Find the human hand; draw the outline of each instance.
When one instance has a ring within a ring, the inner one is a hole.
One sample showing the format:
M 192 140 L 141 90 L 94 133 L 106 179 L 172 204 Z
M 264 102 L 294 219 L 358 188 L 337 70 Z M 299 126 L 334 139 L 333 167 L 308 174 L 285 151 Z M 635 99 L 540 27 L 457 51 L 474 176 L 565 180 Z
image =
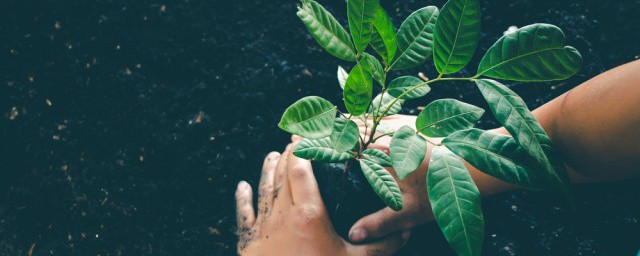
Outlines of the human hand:
M 350 241 L 358 243 L 382 237 L 400 230 L 408 230 L 416 226 L 434 220 L 428 197 L 426 186 L 426 178 L 430 155 L 433 146 L 429 145 L 424 159 L 418 169 L 409 175 L 402 181 L 398 180 L 393 168 L 387 168 L 396 178 L 403 195 L 403 209 L 397 212 L 387 207 L 377 212 L 364 217 L 357 221 L 352 227 L 349 233 Z M 405 125 L 415 127 L 416 116 L 402 115 L 396 115 L 388 117 L 384 117 L 380 123 L 390 129 L 396 130 Z M 375 148 L 383 151 L 388 154 L 391 137 L 385 136 L 376 140 L 376 142 L 369 145 L 370 148 Z M 368 136 L 370 132 L 365 135 L 364 122 L 358 119 L 354 119 L 360 128 L 361 134 Z M 442 139 L 434 138 L 430 141 L 437 143 Z M 381 135 L 374 134 L 377 139 Z
M 310 162 L 296 157 L 292 153 L 294 145 L 290 144 L 282 155 L 276 152 L 269 153 L 264 161 L 261 180 L 259 185 L 258 216 L 256 217 L 252 201 L 252 190 L 250 185 L 242 180 L 238 185 L 236 196 L 238 233 L 239 239 L 237 250 L 240 255 L 390 255 L 399 249 L 407 240 L 409 236 L 409 231 L 394 234 L 371 243 L 359 245 L 354 245 L 346 241 L 337 235 L 330 221 L 319 191 L 317 183 L 313 174 Z

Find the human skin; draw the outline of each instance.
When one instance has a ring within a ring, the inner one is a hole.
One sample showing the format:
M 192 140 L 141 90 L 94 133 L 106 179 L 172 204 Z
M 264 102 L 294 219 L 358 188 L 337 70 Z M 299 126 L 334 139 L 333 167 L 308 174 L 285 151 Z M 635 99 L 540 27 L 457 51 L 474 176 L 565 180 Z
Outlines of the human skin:
M 603 73 L 580 85 L 533 111 L 534 116 L 544 129 L 562 158 L 573 183 L 582 183 L 609 181 L 639 176 L 640 153 L 640 61 L 634 61 Z M 430 145 L 424 160 L 419 168 L 398 184 L 403 192 L 404 208 L 397 213 L 388 207 L 362 218 L 353 225 L 350 231 L 350 241 L 358 243 L 377 238 L 401 229 L 406 230 L 434 219 L 429 203 L 425 182 L 432 145 Z M 518 188 L 482 172 L 469 164 L 465 163 L 482 196 L 487 196 Z M 415 126 L 415 116 L 400 115 L 387 118 L 382 122 L 387 126 L 398 127 L 405 125 Z M 390 139 L 386 137 L 378 140 L 370 146 L 388 152 Z M 492 131 L 503 134 L 509 134 L 503 127 Z M 440 142 L 440 138 L 430 138 L 436 144 Z M 364 133 L 362 120 L 357 122 Z
M 257 218 L 253 206 L 251 185 L 243 181 L 239 183 L 236 192 L 238 235 L 239 240 L 237 250 L 240 255 L 312 255 L 390 255 L 400 248 L 409 238 L 409 231 L 394 234 L 374 242 L 361 245 L 355 245 L 348 242 L 338 236 L 330 222 L 326 209 L 324 205 L 309 161 L 297 157 L 292 154 L 293 143 L 281 154 L 272 151 L 265 159 L 259 187 L 258 210 Z
M 321 199 L 309 162 L 292 156 L 290 145 L 283 156 L 273 152 L 266 158 L 261 180 L 257 219 L 251 201 L 252 193 L 249 185 L 241 181 L 236 192 L 239 242 L 238 250 L 241 255 L 389 255 L 396 251 L 408 238 L 407 229 L 433 220 L 425 183 L 430 155 L 433 146 L 428 147 L 425 159 L 418 169 L 398 183 L 403 194 L 403 210 L 396 212 L 387 207 L 363 218 L 354 224 L 350 232 L 350 241 L 360 245 L 355 245 L 343 240 L 335 233 Z M 634 61 L 606 72 L 586 82 L 532 112 L 552 141 L 556 150 L 561 154 L 572 182 L 581 183 L 607 181 L 634 177 L 640 174 L 636 167 L 640 164 L 640 85 L 640 61 Z M 486 196 L 518 188 L 492 177 L 465 163 L 482 196 Z M 415 116 L 397 115 L 383 119 L 384 124 L 392 127 L 415 126 Z M 390 137 L 382 137 L 369 146 L 388 152 Z M 493 132 L 509 134 L 504 128 L 497 128 Z M 429 138 L 436 144 L 440 142 L 440 138 Z M 285 164 L 284 156 L 295 163 Z M 294 142 L 302 138 L 293 135 Z M 363 133 L 363 123 L 358 121 Z M 398 179 L 391 167 L 390 172 Z

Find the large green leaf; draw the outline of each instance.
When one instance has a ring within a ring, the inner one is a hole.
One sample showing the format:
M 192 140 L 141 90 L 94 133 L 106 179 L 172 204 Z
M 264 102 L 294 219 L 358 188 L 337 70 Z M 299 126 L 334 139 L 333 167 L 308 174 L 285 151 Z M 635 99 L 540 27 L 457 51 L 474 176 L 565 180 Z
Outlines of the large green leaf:
M 519 29 L 514 32 L 503 36 L 486 52 L 478 67 L 478 74 L 500 79 L 520 81 L 545 81 L 566 79 L 576 73 L 582 65 L 582 59 L 580 54 L 575 48 L 565 45 L 565 36 L 561 29 L 553 25 L 547 24 L 533 24 Z
M 356 54 L 352 43 L 347 32 L 332 15 L 319 4 L 312 0 L 305 0 L 299 8 L 297 14 L 298 16 L 306 26 L 319 45 L 331 54 L 341 59 L 349 61 L 356 61 Z
M 377 149 L 371 149 L 371 148 L 363 151 L 363 156 L 365 156 L 367 160 L 369 160 L 378 164 L 385 167 L 390 167 L 392 166 L 392 162 L 390 156 L 389 156 L 382 151 Z
M 437 71 L 442 74 L 448 74 L 457 72 L 465 66 L 471 59 L 479 41 L 480 31 L 480 8 L 478 0 L 449 0 L 443 7 L 438 17 L 435 28 L 434 37 L 434 61 Z
M 400 180 L 402 180 L 411 173 L 416 170 L 424 159 L 427 149 L 427 142 L 409 126 L 405 125 L 398 129 L 391 140 L 390 145 L 390 154 L 394 168 Z
M 368 63 L 373 79 L 375 79 L 382 88 L 385 84 L 386 77 L 383 69 L 382 66 L 378 60 L 373 56 L 367 53 L 363 53 L 362 62 L 364 62 Z
M 334 128 L 332 133 L 330 137 L 332 148 L 339 152 L 344 152 L 348 151 L 353 148 L 359 139 L 359 129 L 356 123 L 351 120 L 341 117 L 336 118 Z
M 416 120 L 416 129 L 420 132 L 431 137 L 444 137 L 456 131 L 471 128 L 480 118 L 484 113 L 484 109 L 453 99 L 441 99 L 432 102 L 421 111 Z
M 359 62 L 350 72 L 346 82 L 343 94 L 344 102 L 347 109 L 352 115 L 356 116 L 365 112 L 371 101 L 373 91 L 372 86 L 372 75 L 368 63 L 363 62 Z
M 388 66 L 393 59 L 395 55 L 397 47 L 397 43 L 396 32 L 393 24 L 391 19 L 385 10 L 380 6 L 378 6 L 376 17 L 373 24 L 373 32 L 371 36 L 370 44 L 374 50 L 378 53 L 386 64 Z
M 402 194 L 397 183 L 393 177 L 385 168 L 374 162 L 362 158 L 359 162 L 365 177 L 377 195 L 384 201 L 387 206 L 396 211 L 402 210 L 403 205 Z
M 375 114 L 376 117 L 382 114 L 382 112 L 388 109 L 387 113 L 384 115 L 387 116 L 394 115 L 398 113 L 402 110 L 402 104 L 406 101 L 402 99 L 399 99 L 393 103 L 396 98 L 390 95 L 386 92 L 379 94 L 373 99 L 369 113 L 370 112 Z
M 465 256 L 473 256 L 481 254 L 484 232 L 484 220 L 481 208 L 481 198 L 480 193 L 463 163 L 459 158 L 444 147 L 435 147 L 432 152 L 426 182 L 427 180 L 428 195 L 435 218 L 445 237 L 458 255 Z
M 517 94 L 505 86 L 496 81 L 488 79 L 478 79 L 476 83 L 487 102 L 493 114 L 496 118 L 509 132 L 523 149 L 527 151 L 543 169 L 541 171 L 546 171 L 547 183 L 555 187 L 561 187 L 568 193 L 566 186 L 569 182 L 568 174 L 553 149 L 551 141 L 524 102 Z
M 346 72 L 346 70 L 340 66 L 338 66 L 337 74 L 337 78 L 341 89 L 344 89 L 348 76 L 348 72 Z
M 434 28 L 439 12 L 437 7 L 433 6 L 427 6 L 412 13 L 402 24 L 398 32 L 397 39 L 398 48 L 396 58 L 390 68 L 394 70 L 406 69 L 416 67 L 426 62 L 432 54 L 433 46 Z
M 282 129 L 290 133 L 299 135 L 306 138 L 316 139 L 329 136 L 332 132 L 337 109 L 332 103 L 322 98 L 315 96 L 308 96 L 297 101 L 286 109 L 278 125 Z
M 299 142 L 296 146 L 294 150 L 294 155 L 301 158 L 317 161 L 324 162 L 343 162 L 350 159 L 354 158 L 353 154 L 348 152 L 339 152 L 334 149 L 330 138 L 322 138 L 320 139 L 304 139 Z
M 547 189 L 549 185 L 546 181 L 545 173 L 537 168 L 535 163 L 524 149 L 510 136 L 499 134 L 492 132 L 475 129 L 469 129 L 456 132 L 445 138 L 442 143 L 453 152 L 481 171 L 506 182 L 522 187 L 530 189 Z
M 347 9 L 349 28 L 358 53 L 363 53 L 371 39 L 371 35 L 373 30 L 373 23 L 375 19 L 379 4 L 379 0 L 347 0 Z
M 403 76 L 395 79 L 389 84 L 387 92 L 394 97 L 402 99 L 412 99 L 421 97 L 425 95 L 430 92 L 431 88 L 427 85 L 420 79 L 416 77 L 410 76 Z M 402 96 L 401 95 L 410 89 L 419 84 L 424 84 L 418 88 L 411 91 Z

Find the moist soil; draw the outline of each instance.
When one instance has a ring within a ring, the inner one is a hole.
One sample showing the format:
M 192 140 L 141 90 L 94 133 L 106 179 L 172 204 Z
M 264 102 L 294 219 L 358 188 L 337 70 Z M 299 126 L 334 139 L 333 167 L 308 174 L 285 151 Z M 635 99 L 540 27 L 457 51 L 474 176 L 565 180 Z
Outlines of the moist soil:
M 282 151 L 290 136 L 276 127 L 282 111 L 293 102 L 306 95 L 318 95 L 342 106 L 340 92 L 335 76 L 337 64 L 350 68 L 350 64 L 337 60 L 319 48 L 295 14 L 298 1 L 235 0 L 126 1 L 114 0 L 59 1 L 4 0 L 0 7 L 0 255 L 234 255 L 236 239 L 233 193 L 238 180 L 246 180 L 255 187 L 258 181 L 262 159 L 270 150 Z M 633 255 L 640 247 L 640 179 L 619 182 L 575 186 L 577 211 L 567 208 L 559 195 L 551 192 L 513 191 L 482 200 L 486 223 L 484 255 Z M 533 109 L 605 70 L 640 58 L 639 1 L 582 1 L 482 0 L 482 36 L 474 60 L 460 75 L 471 75 L 482 55 L 508 27 L 543 22 L 559 25 L 567 35 L 567 41 L 582 53 L 585 64 L 579 73 L 566 81 L 531 84 L 509 83 Z M 344 179 L 343 172 L 317 172 L 329 209 L 340 233 L 344 233 L 355 219 L 382 206 L 365 183 Z M 433 222 L 416 229 L 402 255 L 453 255 Z M 466 83 L 449 83 L 435 86 L 427 99 L 407 103 L 405 114 L 417 114 L 415 108 L 438 98 L 454 98 L 487 108 L 478 90 Z M 444 1 L 382 1 L 397 25 L 413 11 L 426 5 L 442 6 Z M 323 4 L 345 25 L 346 3 L 341 0 L 322 0 Z M 434 68 L 430 63 L 419 70 L 403 71 L 392 76 L 414 75 L 420 70 L 433 78 Z M 482 129 L 496 127 L 497 123 L 487 114 L 479 125 Z M 353 207 L 352 215 L 339 214 Z

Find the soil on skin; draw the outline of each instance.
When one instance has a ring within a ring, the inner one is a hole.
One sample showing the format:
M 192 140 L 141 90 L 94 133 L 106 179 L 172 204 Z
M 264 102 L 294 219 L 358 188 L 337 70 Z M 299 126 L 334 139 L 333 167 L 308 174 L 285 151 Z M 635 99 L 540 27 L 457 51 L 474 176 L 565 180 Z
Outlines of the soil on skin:
M 335 76 L 337 64 L 351 69 L 351 64 L 337 60 L 319 48 L 295 14 L 298 1 L 232 0 L 126 1 L 118 0 L 66 1 L 4 0 L 0 5 L 0 201 L 0 255 L 235 255 L 235 223 L 233 194 L 238 181 L 245 180 L 256 186 L 263 157 L 271 150 L 282 151 L 290 136 L 275 126 L 285 108 L 300 97 L 318 95 L 341 106 L 341 95 Z M 483 199 L 486 228 L 484 255 L 633 255 L 640 247 L 640 180 L 604 184 L 576 186 L 577 212 L 565 207 L 561 197 L 554 193 L 517 191 Z M 585 65 L 577 75 L 566 81 L 530 84 L 509 83 L 533 109 L 601 72 L 638 58 L 640 52 L 639 1 L 570 0 L 566 1 L 482 0 L 482 38 L 472 63 L 459 75 L 471 75 L 483 53 L 508 27 L 543 22 L 559 25 L 567 36 L 567 42 L 582 53 Z M 399 255 L 452 255 L 434 222 L 416 229 L 408 245 Z M 418 114 L 412 110 L 437 98 L 454 98 L 486 108 L 478 90 L 468 83 L 450 83 L 435 86 L 427 99 L 407 103 L 408 114 Z M 442 6 L 444 1 L 381 1 L 397 25 L 413 11 L 428 4 Z M 342 0 L 322 0 L 322 4 L 346 25 L 346 3 Z M 431 77 L 435 76 L 433 65 L 393 75 L 414 75 L 421 70 Z M 479 127 L 496 127 L 495 121 L 487 114 Z M 349 199 L 341 205 L 366 201 Z

